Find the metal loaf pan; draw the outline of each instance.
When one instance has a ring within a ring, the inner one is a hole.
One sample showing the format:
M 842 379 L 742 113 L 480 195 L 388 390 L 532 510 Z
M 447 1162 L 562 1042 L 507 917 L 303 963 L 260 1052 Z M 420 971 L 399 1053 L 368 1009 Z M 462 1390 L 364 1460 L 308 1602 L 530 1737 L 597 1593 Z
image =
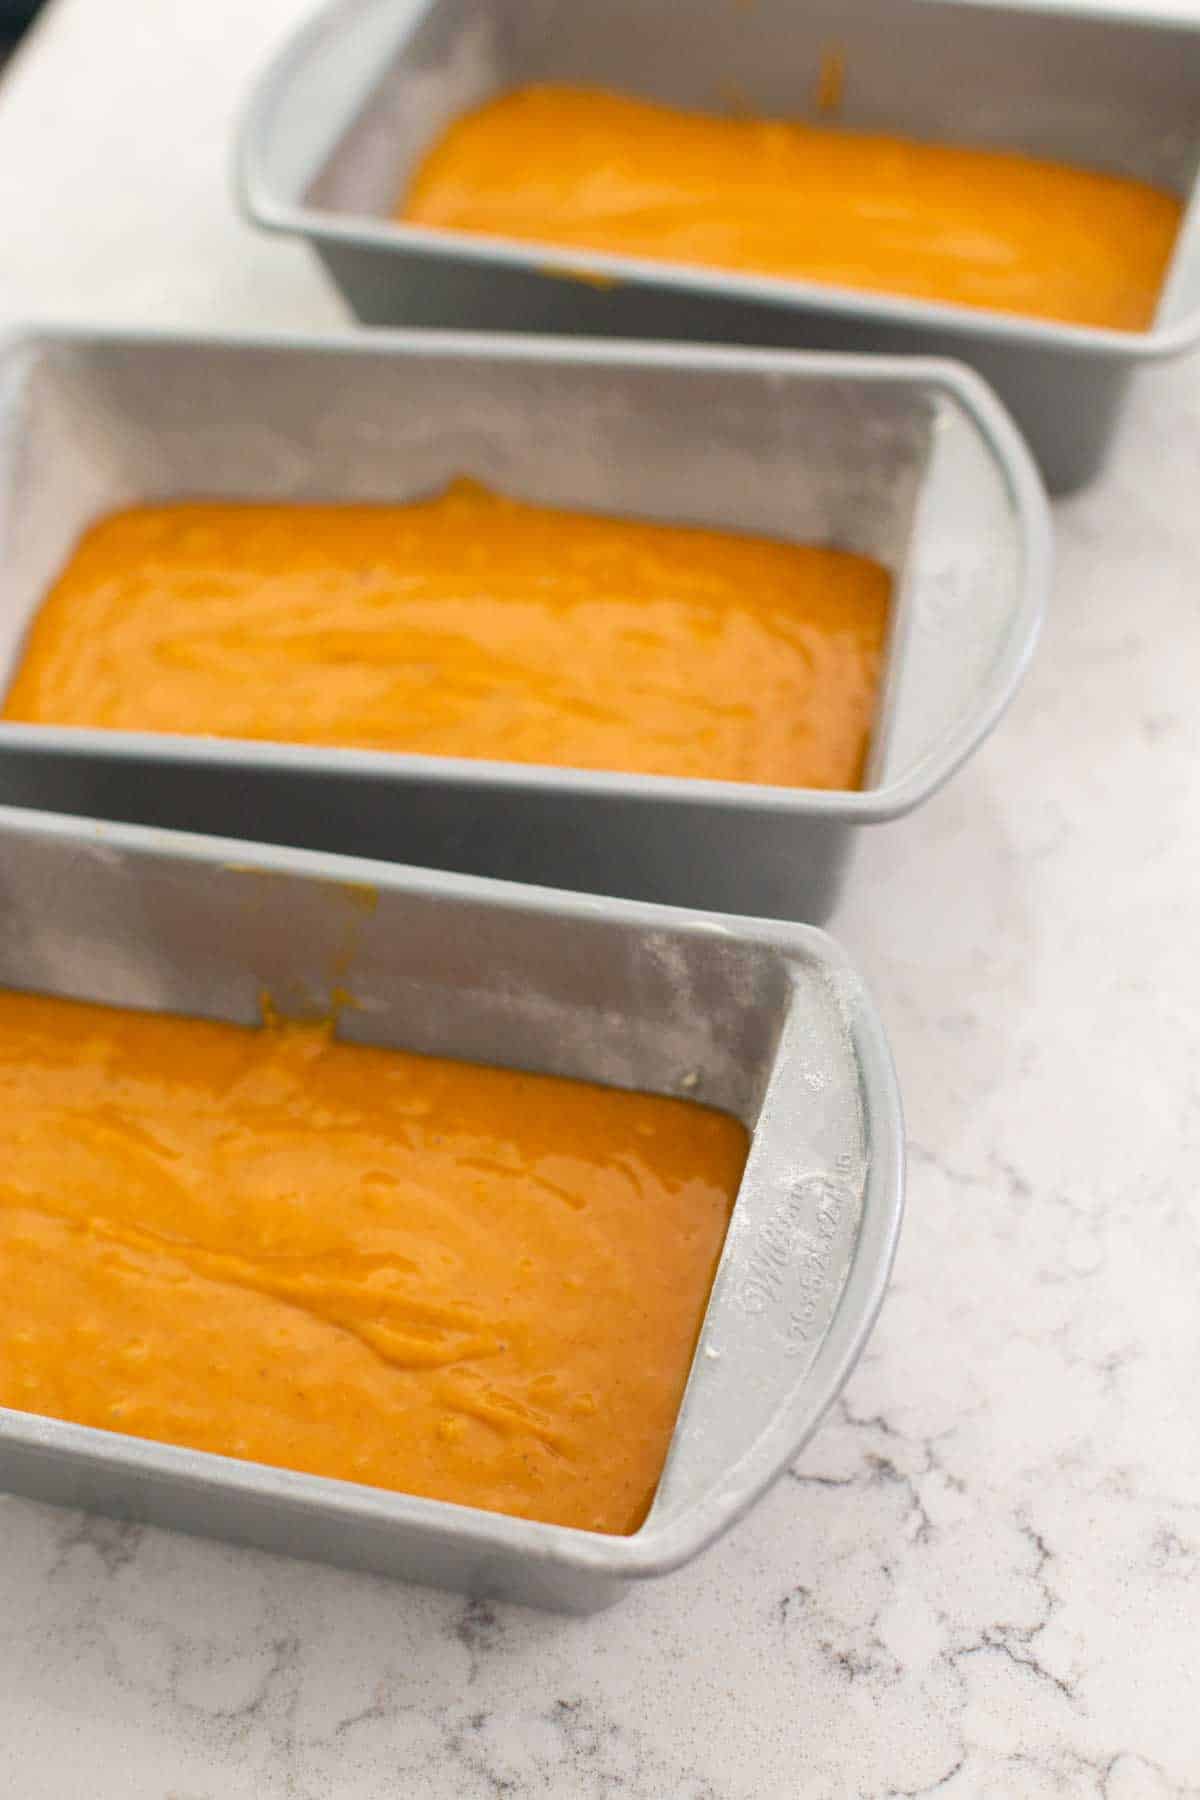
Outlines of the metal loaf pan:
M 979 381 L 952 366 L 881 360 L 416 333 L 287 344 L 65 334 L 19 338 L 0 352 L 0 691 L 8 684 L 29 620 L 79 532 L 98 514 L 137 500 L 201 494 L 249 498 L 406 499 L 466 472 L 528 499 L 825 541 L 880 557 L 896 574 L 897 596 L 880 718 L 863 791 L 816 791 L 370 752 L 0 722 L 0 800 L 391 858 L 636 898 L 821 922 L 831 910 L 856 827 L 902 814 L 932 793 L 989 732 L 1013 693 L 1033 645 L 1048 579 L 1048 517 L 1039 482 L 1015 429 Z
M 609 1603 L 632 1580 L 678 1567 L 728 1528 L 798 1452 L 849 1375 L 882 1300 L 900 1219 L 903 1151 L 900 1106 L 887 1048 L 871 1003 L 841 951 L 819 931 L 578 897 L 377 863 L 0 808 L 0 983 L 90 1000 L 253 1023 L 265 988 L 284 1011 L 329 1014 L 337 989 L 349 986 L 356 1004 L 339 1019 L 343 1037 L 696 1098 L 736 1113 L 752 1131 L 751 1149 L 659 1491 L 644 1526 L 631 1537 L 610 1537 L 265 1467 L 0 1408 L 0 1484 L 26 1495 L 477 1593 L 584 1612 Z
M 1144 360 L 1177 354 L 1200 339 L 1200 107 L 1200 21 L 1158 21 L 1103 9 L 939 3 L 927 0 L 658 0 L 341 0 L 296 35 L 262 78 L 249 104 L 240 139 L 237 179 L 243 209 L 261 226 L 307 238 L 361 320 L 895 352 L 949 354 L 970 362 L 993 383 L 1028 436 L 1052 489 L 1079 487 L 1099 469 L 1131 374 Z M 453 117 L 498 90 L 540 79 L 585 82 L 689 107 L 773 116 L 812 116 L 824 57 L 839 53 L 847 74 L 840 123 L 946 141 L 1012 148 L 1158 182 L 1191 202 L 1154 328 L 1139 334 L 1061 325 L 869 293 L 397 225 L 388 216 L 416 160 Z

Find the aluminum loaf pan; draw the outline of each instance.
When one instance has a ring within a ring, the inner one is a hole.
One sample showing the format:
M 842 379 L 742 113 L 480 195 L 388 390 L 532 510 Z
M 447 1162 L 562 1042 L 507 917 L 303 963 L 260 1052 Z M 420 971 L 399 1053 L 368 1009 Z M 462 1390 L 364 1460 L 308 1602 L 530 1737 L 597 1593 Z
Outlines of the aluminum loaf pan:
M 926 799 L 976 747 L 1009 703 L 1033 646 L 1049 576 L 1049 525 L 1043 493 L 1019 434 L 971 373 L 939 363 L 417 333 L 289 343 L 65 333 L 19 337 L 0 352 L 0 682 L 7 685 L 36 606 L 80 531 L 100 513 L 138 501 L 200 494 L 252 499 L 404 500 L 466 473 L 525 499 L 826 541 L 880 558 L 894 572 L 896 595 L 879 718 L 862 791 L 820 791 L 341 749 L 0 722 L 0 800 L 359 853 L 637 898 L 821 922 L 830 912 L 857 827 L 900 815 Z
M 644 1526 L 619 1538 L 304 1475 L 0 1408 L 0 1485 L 26 1495 L 487 1595 L 585 1612 L 612 1601 L 629 1582 L 685 1563 L 732 1524 L 796 1454 L 848 1377 L 881 1303 L 899 1226 L 903 1129 L 890 1058 L 872 1005 L 841 951 L 815 929 L 700 916 L 361 861 L 0 808 L 0 983 L 74 998 L 253 1023 L 264 989 L 286 1010 L 328 1016 L 336 988 L 349 986 L 356 1001 L 338 1025 L 343 1037 L 695 1098 L 736 1113 L 753 1140 L 661 1484 Z
M 360 319 L 375 324 L 409 323 L 950 355 L 969 361 L 993 383 L 1027 434 L 1052 489 L 1085 483 L 1102 462 L 1131 373 L 1146 359 L 1174 355 L 1200 340 L 1200 22 L 1161 21 L 1099 9 L 940 3 L 927 0 L 697 0 L 426 0 L 339 0 L 287 44 L 252 95 L 240 137 L 236 184 L 252 221 L 309 240 Z M 811 117 L 823 59 L 834 50 L 848 72 L 839 120 L 849 126 L 1018 150 L 1157 182 L 1184 198 L 1189 208 L 1154 326 L 1143 334 L 1077 327 L 877 294 L 400 225 L 388 218 L 410 170 L 451 118 L 495 92 L 530 81 L 579 81 L 692 108 Z

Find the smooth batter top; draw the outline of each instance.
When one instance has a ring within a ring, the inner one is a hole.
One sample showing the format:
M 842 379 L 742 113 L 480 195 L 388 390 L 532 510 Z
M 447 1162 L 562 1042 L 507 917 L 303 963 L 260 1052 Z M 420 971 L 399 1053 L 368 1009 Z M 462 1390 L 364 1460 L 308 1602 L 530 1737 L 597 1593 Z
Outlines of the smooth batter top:
M 891 580 L 881 564 L 844 552 L 702 529 L 543 509 L 461 482 L 435 499 L 399 506 L 172 504 L 117 513 L 89 529 L 38 614 L 2 715 L 9 720 L 300 742 L 825 788 L 859 785 L 878 685 Z
M 398 208 L 398 218 L 430 226 L 898 294 L 1135 332 L 1150 326 L 1181 216 L 1178 199 L 1146 184 L 1009 152 L 927 143 L 829 126 L 702 115 L 598 91 L 549 85 L 523 88 L 487 103 L 454 123 L 424 159 Z
M 290 1025 L 254 1030 L 0 991 L 0 1106 L 6 1146 L 0 1173 L 0 1404 L 160 1441 L 603 1532 L 630 1533 L 641 1523 L 659 1478 L 748 1146 L 741 1124 L 693 1103 L 337 1042 L 326 1026 Z

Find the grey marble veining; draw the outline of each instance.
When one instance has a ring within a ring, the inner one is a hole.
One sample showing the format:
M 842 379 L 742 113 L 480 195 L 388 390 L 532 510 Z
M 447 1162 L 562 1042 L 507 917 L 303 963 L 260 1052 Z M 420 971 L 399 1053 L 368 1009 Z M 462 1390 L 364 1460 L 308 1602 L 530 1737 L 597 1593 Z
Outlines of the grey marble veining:
M 1058 511 L 1059 576 L 1043 647 L 1019 704 L 981 756 L 919 816 L 870 835 L 836 928 L 874 982 L 900 1066 L 912 1139 L 909 1211 L 894 1284 L 866 1360 L 802 1460 L 740 1527 L 698 1563 L 589 1622 L 522 1613 L 0 1499 L 0 1800 L 467 1800 L 546 1795 L 582 1800 L 975 1800 L 1185 1800 L 1200 1788 L 1200 872 L 1200 364 L 1146 377 L 1107 477 Z M 316 273 L 286 246 L 257 242 L 229 216 L 222 162 L 227 120 L 253 66 L 304 0 L 157 8 L 147 0 L 59 0 L 39 42 L 0 87 L 0 287 L 10 314 L 324 325 L 338 312 Z M 168 120 L 178 126 L 171 158 L 154 145 Z

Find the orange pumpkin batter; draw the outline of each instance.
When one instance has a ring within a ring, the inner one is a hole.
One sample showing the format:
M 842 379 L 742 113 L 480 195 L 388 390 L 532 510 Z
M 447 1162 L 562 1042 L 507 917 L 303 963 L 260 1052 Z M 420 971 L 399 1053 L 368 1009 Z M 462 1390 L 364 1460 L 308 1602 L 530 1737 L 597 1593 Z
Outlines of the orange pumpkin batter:
M 0 1404 L 127 1434 L 603 1532 L 630 1533 L 641 1523 L 658 1481 L 747 1149 L 746 1131 L 730 1117 L 687 1102 L 337 1042 L 325 1026 L 290 1025 L 254 1030 L 0 991 L 0 1107 L 6 1128 L 0 1179 Z
M 897 294 L 1135 332 L 1150 326 L 1181 216 L 1177 198 L 1143 183 L 1008 152 L 920 142 L 822 125 L 708 116 L 597 91 L 551 85 L 523 88 L 487 103 L 456 121 L 422 161 L 396 215 L 417 224 Z
M 879 680 L 890 580 L 882 565 L 850 553 L 713 531 L 539 508 L 460 482 L 438 498 L 404 506 L 162 505 L 112 515 L 88 531 L 40 611 L 2 715 L 11 720 L 287 741 L 827 788 L 859 784 Z

